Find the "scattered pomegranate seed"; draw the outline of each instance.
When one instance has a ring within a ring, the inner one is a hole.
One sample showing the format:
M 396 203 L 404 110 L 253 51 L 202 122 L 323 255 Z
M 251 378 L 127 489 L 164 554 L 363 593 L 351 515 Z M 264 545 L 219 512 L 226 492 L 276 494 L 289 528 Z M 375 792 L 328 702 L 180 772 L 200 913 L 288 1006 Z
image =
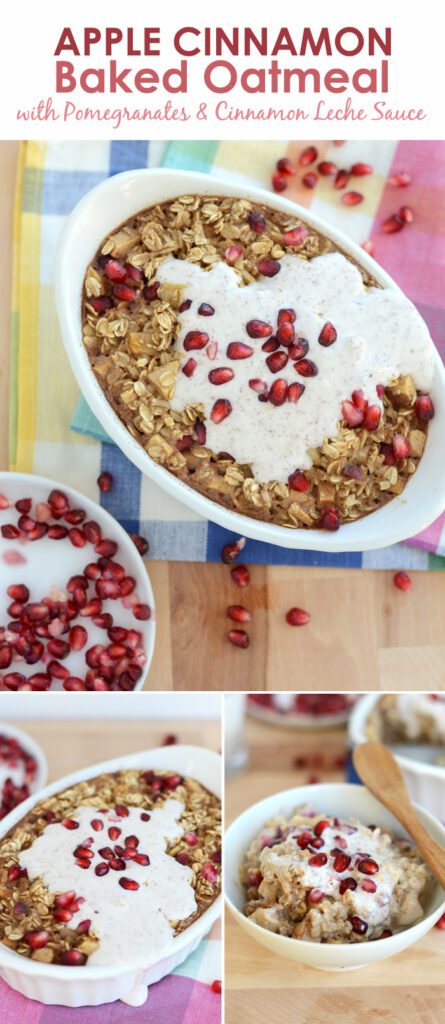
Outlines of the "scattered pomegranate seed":
M 211 985 L 211 990 L 216 994 L 221 994 L 222 990 L 222 984 L 220 980 L 214 980 Z
M 250 582 L 250 574 L 247 566 L 243 564 L 233 566 L 231 570 L 231 576 L 236 585 L 242 588 L 248 586 Z
M 177 854 L 175 859 L 181 864 L 184 866 L 188 866 L 190 862 L 190 858 L 188 854 L 184 851 L 182 851 Z
M 235 263 L 243 254 L 244 249 L 240 246 L 235 244 L 231 244 L 226 250 L 224 254 L 226 260 L 230 263 Z
M 6 539 L 18 539 L 20 536 L 20 531 L 17 527 L 12 524 L 6 524 L 1 527 L 1 532 L 2 536 Z
M 268 356 L 266 363 L 272 373 L 276 373 L 282 371 L 285 367 L 288 361 L 289 357 L 287 353 L 281 351 L 277 351 Z
M 138 294 L 136 290 L 132 288 L 127 285 L 118 283 L 113 286 L 113 295 L 120 301 L 126 302 L 130 302 L 134 300 Z
M 227 367 L 219 367 L 209 372 L 208 377 L 209 381 L 214 385 L 222 385 L 227 383 L 234 378 L 234 374 L 233 370 Z
M 31 949 L 36 950 L 40 949 L 47 945 L 50 939 L 50 935 L 48 931 L 44 930 L 37 931 L 27 931 L 23 936 L 23 940 Z
M 377 891 L 377 887 L 375 883 L 369 879 L 366 879 L 361 882 L 361 886 L 362 890 L 371 893 L 373 893 Z
M 198 350 L 205 348 L 209 341 L 209 336 L 206 332 L 193 331 L 189 331 L 186 336 L 183 343 L 185 351 Z
M 348 191 L 341 196 L 341 202 L 345 205 L 350 206 L 354 206 L 360 204 L 364 198 L 363 194 L 357 191 Z
M 382 229 L 384 233 L 395 233 L 400 231 L 404 227 L 405 223 L 399 214 L 393 214 L 386 219 L 382 224 Z
M 149 544 L 145 537 L 135 534 L 130 534 L 131 539 L 142 557 L 148 552 L 149 548 Z
M 258 270 L 261 275 L 268 277 L 272 277 L 276 275 L 281 269 L 281 265 L 278 260 L 270 259 L 262 259 L 258 264 Z
M 314 172 L 309 172 L 302 177 L 302 184 L 307 188 L 311 189 L 315 188 L 318 180 L 318 175 Z
M 0 494 L 0 511 L 3 511 L 9 508 L 10 508 L 10 503 L 6 496 L 2 494 Z
M 296 607 L 292 607 L 286 614 L 286 621 L 289 625 L 294 626 L 302 626 L 308 623 L 310 619 L 310 614 L 302 609 Z
M 243 630 L 233 629 L 228 632 L 227 636 L 231 644 L 237 647 L 246 649 L 249 645 L 250 641 L 248 634 Z
M 59 957 L 59 963 L 66 966 L 76 967 L 85 965 L 88 957 L 78 949 L 70 949 L 62 952 Z
M 131 891 L 135 891 L 139 889 L 139 883 L 134 880 L 130 879 L 126 877 L 121 877 L 119 880 L 119 885 L 126 890 Z
M 28 587 L 23 584 L 19 584 L 15 585 L 10 585 L 7 589 L 7 595 L 20 604 L 26 603 L 29 599 L 30 593 Z
M 226 353 L 229 359 L 236 360 L 245 359 L 251 357 L 253 354 L 254 349 L 250 346 L 241 342 L 233 342 L 228 345 Z
M 335 853 L 333 863 L 333 867 L 335 871 L 339 873 L 343 873 L 349 866 L 351 862 L 351 857 L 348 855 L 340 851 Z
M 316 160 L 318 156 L 318 152 L 315 146 L 310 146 L 305 148 L 302 152 L 299 157 L 299 164 L 302 166 L 307 166 L 311 164 Z
M 282 241 L 285 246 L 296 247 L 301 247 L 309 236 L 309 230 L 301 225 L 283 233 L 283 237 Z
M 145 286 L 142 293 L 145 301 L 149 302 L 156 300 L 160 286 L 160 282 L 156 281 L 152 283 Z M 180 311 L 183 311 L 180 306 Z
M 338 189 L 343 189 L 347 184 L 349 180 L 350 176 L 349 172 L 343 169 L 339 169 L 335 177 L 334 183 L 334 187 Z
M 333 162 L 329 161 L 323 161 L 318 164 L 317 169 L 322 176 L 331 176 L 337 173 L 337 167 Z
M 193 358 L 189 358 L 185 364 L 181 367 L 182 372 L 186 377 L 191 378 L 196 369 L 197 365 L 197 361 Z
M 361 859 L 357 865 L 357 869 L 362 873 L 368 875 L 373 875 L 379 871 L 379 866 L 376 861 L 369 857 L 366 857 Z
M 362 935 L 366 933 L 368 929 L 368 925 L 366 922 L 356 915 L 354 915 L 349 918 L 352 928 L 355 933 Z
M 210 417 L 215 424 L 218 425 L 232 413 L 232 406 L 229 400 L 225 399 L 218 399 L 213 406 L 210 415 Z
M 247 322 L 246 326 L 246 330 L 249 336 L 250 337 L 255 339 L 260 338 L 269 338 L 273 333 L 273 327 L 264 321 L 254 319 Z
M 253 378 L 248 381 L 249 386 L 256 394 L 261 395 L 265 395 L 267 392 L 267 386 L 266 382 L 261 380 L 258 378 Z
M 274 336 L 273 336 L 261 345 L 261 350 L 267 353 L 271 353 L 277 351 L 279 347 L 279 343 L 278 339 Z
M 393 578 L 394 585 L 399 589 L 403 591 L 409 591 L 412 587 L 412 581 L 408 573 L 404 571 L 398 571 Z
M 258 211 L 251 211 L 248 217 L 248 223 L 251 230 L 258 234 L 262 233 L 264 231 L 266 224 L 263 214 Z
M 224 545 L 221 551 L 221 559 L 226 564 L 232 564 L 237 558 L 245 546 L 246 542 L 245 538 L 239 538 L 238 541 L 228 543 Z
M 367 409 L 364 416 L 364 421 L 363 426 L 369 431 L 373 431 L 377 429 L 380 423 L 381 415 L 381 410 L 379 406 L 375 405 L 370 405 Z
M 320 867 L 324 866 L 327 862 L 327 856 L 323 853 L 319 853 L 309 858 L 307 862 L 309 866 L 314 867 Z
M 343 418 L 350 427 L 356 427 L 362 424 L 364 419 L 364 414 L 362 410 L 356 406 L 353 402 L 347 400 L 342 403 L 341 409 Z
M 151 616 L 151 610 L 148 605 L 139 603 L 132 606 L 132 611 L 134 616 L 137 620 L 144 621 L 148 620 Z
M 250 611 L 243 606 L 239 605 L 229 605 L 226 612 L 228 618 L 236 622 L 249 622 L 251 619 L 251 615 Z
M 373 167 L 368 164 L 359 162 L 352 165 L 350 172 L 351 176 L 364 176 L 369 175 L 373 173 Z
M 407 187 L 411 182 L 411 175 L 406 172 L 401 172 L 396 174 L 395 174 L 388 177 L 388 183 L 393 186 L 398 188 L 403 187 Z
M 110 491 L 112 487 L 113 483 L 113 478 L 111 473 L 107 471 L 102 471 L 98 478 L 97 483 L 99 488 L 101 492 L 106 493 Z
M 394 455 L 397 460 L 401 460 L 409 457 L 410 453 L 410 445 L 408 439 L 402 435 L 394 434 L 392 441 L 392 447 Z
M 174 734 L 167 734 L 164 738 L 162 745 L 168 746 L 173 745 L 175 745 L 178 741 L 178 737 Z
M 293 382 L 288 386 L 287 393 L 287 400 L 290 402 L 295 403 L 299 400 L 305 389 L 304 385 L 298 382 Z
M 331 531 L 335 531 L 339 529 L 340 525 L 340 512 L 334 505 L 324 510 L 321 517 L 322 523 L 323 528 Z
M 325 323 L 320 333 L 318 338 L 319 344 L 324 347 L 328 347 L 334 343 L 337 339 L 337 332 L 335 328 L 332 323 L 328 321 L 329 322 Z
M 436 922 L 435 927 L 441 930 L 445 930 L 445 914 L 440 917 L 438 921 Z M 381 938 L 386 937 L 382 932 Z
M 310 482 L 308 478 L 302 470 L 296 469 L 288 478 L 288 484 L 291 489 L 295 491 L 304 492 L 308 491 L 310 486 Z
M 276 337 L 280 344 L 289 347 L 295 340 L 295 330 L 292 323 L 288 321 L 283 321 L 277 329 Z
M 426 422 L 430 420 L 434 417 L 435 411 L 433 403 L 429 395 L 419 395 L 416 401 L 415 406 L 416 415 L 421 422 Z
M 213 306 L 207 303 L 201 303 L 197 311 L 198 315 L 205 316 L 214 316 L 215 310 Z
M 294 365 L 297 372 L 302 376 L 306 378 L 316 376 L 318 373 L 318 369 L 315 363 L 308 359 L 303 358 L 297 361 Z
M 339 889 L 340 895 L 343 895 L 348 889 L 354 891 L 357 887 L 357 881 L 353 877 L 349 877 L 345 879 L 342 879 L 339 884 Z
M 279 378 L 274 380 L 268 394 L 268 399 L 273 405 L 278 406 L 282 405 L 286 400 L 288 388 L 286 379 Z
M 413 222 L 414 218 L 414 214 L 412 208 L 409 206 L 405 205 L 400 207 L 399 211 L 399 215 L 405 224 L 409 224 Z
M 110 258 L 107 261 L 105 268 L 105 274 L 112 282 L 122 282 L 126 280 L 127 276 L 127 271 L 123 265 L 119 262 Z
M 272 176 L 272 185 L 275 192 L 281 192 L 287 189 L 288 183 L 288 179 L 286 175 L 275 172 Z

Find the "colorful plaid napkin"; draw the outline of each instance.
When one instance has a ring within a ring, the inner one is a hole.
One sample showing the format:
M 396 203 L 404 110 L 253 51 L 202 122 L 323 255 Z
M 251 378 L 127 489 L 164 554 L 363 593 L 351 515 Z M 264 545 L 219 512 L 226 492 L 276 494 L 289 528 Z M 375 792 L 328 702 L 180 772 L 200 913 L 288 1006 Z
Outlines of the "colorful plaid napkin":
M 59 1024 L 221 1024 L 221 996 L 211 990 L 212 981 L 221 977 L 220 941 L 210 938 L 202 941 L 197 950 L 172 974 L 149 989 L 146 1003 L 142 1007 L 132 1008 L 119 1001 L 96 1007 L 69 1008 L 58 1006 L 47 1006 L 20 995 L 0 980 L 0 1024 Z
M 118 141 L 94 143 L 23 143 L 17 187 L 14 243 L 13 352 L 11 388 L 11 466 L 15 469 L 49 475 L 98 499 L 96 479 L 101 469 L 111 470 L 117 485 L 100 500 L 128 530 L 146 535 L 150 541 L 150 558 L 203 561 L 217 560 L 228 534 L 221 527 L 207 522 L 163 492 L 136 469 L 111 442 L 79 394 L 60 341 L 52 288 L 55 248 L 65 218 L 82 195 L 106 177 L 127 169 L 159 165 L 199 170 L 235 181 L 268 187 L 274 162 L 285 153 L 296 160 L 304 142 L 174 142 L 169 144 Z M 365 192 L 365 202 L 351 209 L 344 206 L 330 179 L 321 179 L 314 191 L 302 187 L 300 174 L 291 180 L 287 194 L 360 243 L 373 239 L 376 259 L 389 271 L 421 311 L 441 352 L 445 356 L 445 299 L 441 278 L 445 261 L 445 142 L 359 142 L 348 142 L 340 148 L 328 143 L 316 143 L 321 157 L 346 166 L 361 160 L 373 165 L 375 174 L 353 182 Z M 293 551 L 250 540 L 246 549 L 246 561 L 258 563 L 329 565 L 374 568 L 442 568 L 445 551 L 445 515 L 409 544 L 365 553 L 333 554 Z M 383 219 L 404 203 L 414 207 L 415 222 L 399 234 L 383 235 L 378 227 Z M 413 185 L 398 190 L 387 183 L 388 174 L 402 170 L 411 173 Z

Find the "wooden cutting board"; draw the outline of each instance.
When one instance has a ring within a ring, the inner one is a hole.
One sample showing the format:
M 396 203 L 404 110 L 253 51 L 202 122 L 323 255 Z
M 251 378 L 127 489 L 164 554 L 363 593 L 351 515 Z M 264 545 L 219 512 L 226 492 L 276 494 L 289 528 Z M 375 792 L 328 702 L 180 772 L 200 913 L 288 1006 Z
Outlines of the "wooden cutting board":
M 319 971 L 276 956 L 249 938 L 226 911 L 225 936 L 226 979 L 226 1024 L 365 1024 L 442 1024 L 445 1020 L 445 932 L 434 928 L 418 943 L 406 951 L 379 964 L 349 972 L 336 973 Z M 309 775 L 316 772 L 321 781 L 344 781 L 344 772 L 333 768 L 334 761 L 345 751 L 346 734 L 344 729 L 304 732 L 266 725 L 250 719 L 246 728 L 251 760 L 247 771 L 228 782 L 226 790 L 226 816 L 227 824 L 247 807 L 267 795 L 307 782 Z M 323 757 L 322 767 L 297 769 L 292 765 L 296 756 L 311 759 L 314 755 Z

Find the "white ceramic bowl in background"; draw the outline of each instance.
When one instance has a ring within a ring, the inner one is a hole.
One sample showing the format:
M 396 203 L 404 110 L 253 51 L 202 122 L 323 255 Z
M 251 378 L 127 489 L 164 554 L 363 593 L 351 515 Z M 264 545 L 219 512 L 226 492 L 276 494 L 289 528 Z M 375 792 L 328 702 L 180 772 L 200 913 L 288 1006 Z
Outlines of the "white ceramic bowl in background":
M 156 632 L 154 598 L 150 580 L 143 561 L 129 535 L 109 513 L 94 501 L 69 486 L 53 480 L 31 474 L 0 472 L 0 493 L 15 502 L 19 498 L 31 497 L 35 503 L 45 501 L 53 487 L 62 490 L 70 500 L 71 507 L 85 509 L 88 518 L 98 522 L 105 537 L 115 540 L 119 546 L 117 557 L 136 580 L 136 591 L 142 603 L 147 603 L 153 611 L 150 619 L 145 621 L 136 620 L 129 609 L 125 609 L 119 601 L 103 601 L 103 609 L 115 614 L 116 624 L 141 631 L 146 654 L 146 662 L 141 678 L 136 682 L 135 690 L 142 688 L 148 673 L 153 653 Z M 0 624 L 8 622 L 7 607 L 10 603 L 5 590 L 13 583 L 23 583 L 28 586 L 32 600 L 41 600 L 53 585 L 63 591 L 70 576 L 79 573 L 80 568 L 93 558 L 94 550 L 90 544 L 81 549 L 76 548 L 66 541 L 53 541 L 46 538 L 23 545 L 16 541 L 6 540 L 0 535 Z M 72 675 L 85 675 L 84 651 L 71 653 L 68 659 Z M 103 643 L 106 632 L 95 626 L 90 619 L 80 620 L 88 629 L 90 644 Z M 13 549 L 28 559 L 25 564 L 13 565 L 5 564 L 1 555 Z M 16 662 L 7 671 L 19 670 L 28 676 L 39 670 L 39 666 Z M 10 521 L 8 510 L 0 511 L 0 526 Z M 55 679 L 51 691 L 64 689 L 61 681 Z M 15 510 L 11 521 L 16 522 Z M 116 615 L 116 604 L 119 608 L 119 616 Z
M 319 812 L 346 819 L 354 816 L 365 824 L 370 822 L 392 830 L 399 836 L 407 835 L 394 818 L 364 787 L 347 784 L 321 784 L 299 787 L 272 795 L 244 811 L 231 825 L 225 835 L 224 853 L 225 873 L 225 893 L 228 907 L 238 923 L 250 937 L 276 954 L 318 969 L 336 971 L 358 968 L 387 958 L 410 946 L 424 935 L 445 911 L 445 893 L 437 883 L 425 911 L 425 915 L 419 923 L 383 940 L 353 944 L 326 944 L 294 939 L 272 933 L 253 922 L 243 914 L 244 890 L 239 879 L 240 868 L 250 843 L 259 833 L 267 820 L 280 813 L 289 816 L 298 805 L 308 803 Z M 419 818 L 430 833 L 441 845 L 445 847 L 445 828 L 425 810 L 416 807 Z
M 170 973 L 193 952 L 219 916 L 221 902 L 219 897 L 194 924 L 174 938 L 170 952 L 156 962 L 148 962 L 146 969 L 133 968 L 127 964 L 118 964 L 111 966 L 88 966 L 76 968 L 44 964 L 25 958 L 10 950 L 0 941 L 0 977 L 13 988 L 28 998 L 47 1004 L 57 1004 L 74 1007 L 108 1003 L 119 999 L 132 1005 L 140 1005 L 145 1001 L 148 987 Z M 128 769 L 154 770 L 169 769 L 197 780 L 217 796 L 221 797 L 221 757 L 215 753 L 199 747 L 174 745 L 110 760 L 72 774 L 48 786 L 37 797 L 32 797 L 11 813 L 0 827 L 0 839 L 26 815 L 40 799 L 45 799 L 78 783 L 104 773 Z
M 445 767 L 424 763 L 414 759 L 396 754 L 396 758 L 400 766 L 409 792 L 412 799 L 443 821 L 445 821 Z M 369 717 L 382 695 L 377 693 L 369 693 L 359 699 L 352 713 L 349 723 L 349 737 L 352 747 L 364 742 L 369 739 L 365 728 Z
M 46 784 L 48 776 L 48 769 L 47 760 L 44 752 L 40 745 L 26 732 L 12 725 L 8 722 L 0 721 L 0 734 L 17 740 L 26 753 L 30 755 L 35 760 L 37 767 L 35 778 L 29 785 L 30 793 L 33 795 L 39 792 Z M 12 811 L 1 821 L 9 823 L 10 817 L 15 811 Z M 0 761 L 0 773 L 2 770 L 4 762 Z M 0 796 L 2 789 L 2 784 L 0 779 Z
M 325 551 L 355 551 L 382 547 L 407 538 L 425 528 L 442 512 L 445 505 L 445 483 L 442 441 L 445 431 L 445 371 L 439 355 L 435 349 L 435 373 L 432 391 L 436 414 L 430 425 L 426 449 L 417 471 L 402 493 L 376 512 L 355 522 L 342 526 L 338 532 L 296 529 L 265 523 L 229 510 L 197 492 L 152 460 L 126 429 L 108 402 L 93 373 L 82 341 L 81 318 L 81 296 L 85 270 L 107 233 L 139 211 L 155 203 L 163 202 L 182 194 L 241 196 L 299 217 L 330 238 L 374 276 L 383 287 L 397 289 L 395 282 L 358 246 L 341 233 L 296 204 L 263 190 L 193 172 L 169 169 L 127 171 L 109 178 L 89 192 L 77 205 L 68 218 L 61 235 L 56 257 L 55 278 L 56 300 L 63 340 L 74 375 L 88 404 L 108 434 L 129 459 L 145 474 L 174 497 L 202 516 L 223 526 L 236 534 L 272 543 L 283 547 Z

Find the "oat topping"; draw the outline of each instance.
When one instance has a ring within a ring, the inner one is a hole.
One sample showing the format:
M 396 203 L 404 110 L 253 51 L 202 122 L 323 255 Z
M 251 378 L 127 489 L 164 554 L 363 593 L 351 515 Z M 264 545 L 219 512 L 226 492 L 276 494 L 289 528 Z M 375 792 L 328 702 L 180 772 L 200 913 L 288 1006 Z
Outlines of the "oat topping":
M 265 472 L 274 458 L 270 431 L 263 431 L 269 444 L 257 445 L 258 467 L 247 446 L 232 444 L 233 452 L 217 440 L 238 426 L 237 374 L 246 375 L 249 363 L 260 351 L 265 373 L 249 376 L 245 401 L 278 424 L 303 408 L 312 386 L 318 387 L 319 366 L 329 362 L 341 327 L 327 319 L 320 322 L 317 340 L 311 344 L 299 330 L 294 308 L 282 308 L 274 322 L 252 314 L 244 326 L 244 336 L 231 339 L 222 360 L 212 325 L 220 314 L 210 293 L 192 301 L 188 294 L 187 280 L 236 277 L 243 300 L 258 288 L 284 280 L 288 266 L 306 267 L 320 259 L 341 260 L 366 293 L 374 292 L 385 302 L 390 291 L 378 289 L 370 276 L 337 251 L 333 243 L 288 214 L 241 199 L 215 197 L 185 196 L 141 212 L 106 239 L 86 272 L 83 308 L 83 339 L 95 376 L 121 421 L 155 461 L 210 499 L 252 517 L 290 527 L 321 527 L 332 529 L 370 513 L 402 491 L 423 453 L 432 407 L 419 406 L 419 392 L 431 378 L 415 381 L 411 373 L 399 372 L 384 380 L 374 397 L 357 387 L 343 396 L 337 422 L 326 421 L 327 433 L 307 448 L 299 463 L 290 467 L 277 457 L 275 476 Z M 426 334 L 426 328 L 407 300 L 403 300 Z M 215 393 L 213 404 L 205 400 L 210 386 Z M 206 391 L 199 385 L 205 368 Z M 287 378 L 287 363 L 292 369 L 292 383 Z M 186 272 L 171 274 L 172 265 Z
M 445 745 L 445 694 L 411 693 L 401 693 L 399 694 L 385 694 L 376 704 L 366 724 L 366 730 L 370 736 L 388 742 L 416 742 L 430 744 Z
M 47 963 L 81 966 L 90 961 L 94 964 L 121 962 L 126 956 L 132 963 L 146 961 L 161 952 L 175 936 L 190 926 L 212 903 L 220 890 L 220 801 L 196 781 L 171 772 L 127 770 L 83 782 L 38 804 L 0 843 L 0 939 L 21 955 Z M 136 913 L 137 920 L 131 932 L 129 915 Z

